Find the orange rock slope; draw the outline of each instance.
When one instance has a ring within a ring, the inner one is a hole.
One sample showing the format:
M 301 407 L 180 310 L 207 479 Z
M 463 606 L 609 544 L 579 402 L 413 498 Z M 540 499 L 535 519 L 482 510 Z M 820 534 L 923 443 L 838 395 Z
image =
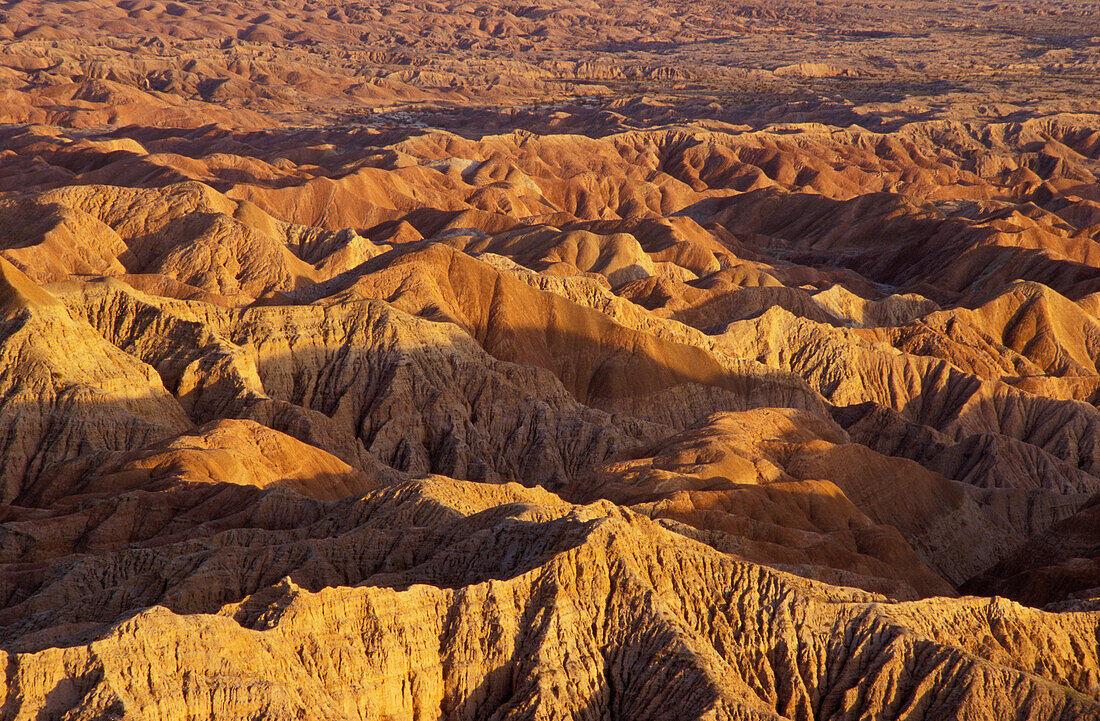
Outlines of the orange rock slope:
M 1100 719 L 1100 116 L 1088 91 L 1100 48 L 1096 9 L 1083 3 L 960 6 L 954 25 L 921 0 L 863 9 L 842 2 L 566 4 L 79 2 L 0 6 L 0 307 L 0 719 Z

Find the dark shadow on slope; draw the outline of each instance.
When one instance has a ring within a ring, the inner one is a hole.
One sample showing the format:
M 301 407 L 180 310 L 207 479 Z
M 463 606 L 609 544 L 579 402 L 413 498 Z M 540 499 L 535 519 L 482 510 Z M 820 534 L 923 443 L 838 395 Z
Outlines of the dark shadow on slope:
M 584 399 L 598 408 L 604 400 L 621 397 L 618 393 L 625 390 L 627 396 L 645 397 L 662 388 L 679 388 L 691 384 L 706 386 L 718 384 L 696 379 L 697 368 L 684 369 L 685 364 L 671 361 L 665 353 L 657 353 L 638 341 L 622 344 L 609 343 L 607 333 L 569 335 L 567 329 L 548 341 L 546 326 L 503 325 L 493 337 L 490 325 L 468 324 L 464 325 L 483 347 L 490 347 L 506 359 L 525 360 L 531 365 L 537 365 L 528 354 L 532 346 L 556 352 L 568 350 L 575 355 L 566 354 L 566 363 L 550 369 L 576 368 L 579 359 L 596 358 L 593 375 L 576 387 L 584 387 L 588 393 Z M 336 398 L 337 404 L 320 409 L 332 418 L 338 415 L 338 401 L 349 395 L 349 390 L 338 383 L 331 387 L 332 393 L 316 393 L 316 385 L 319 379 L 332 377 L 333 364 L 351 363 L 353 368 L 362 369 L 377 361 L 380 349 L 372 343 L 356 348 L 343 343 L 322 351 L 305 350 L 297 360 L 276 354 L 260 364 L 260 371 L 267 385 L 291 361 L 305 363 L 301 373 L 291 374 L 291 387 L 281 389 L 287 402 L 311 406 L 314 396 L 321 403 L 331 403 Z M 273 540 L 253 528 L 243 533 L 232 531 L 234 547 L 230 550 L 220 549 L 206 556 L 199 541 L 181 541 L 182 547 L 173 547 L 173 557 L 167 562 L 174 573 L 167 578 L 185 577 L 189 574 L 212 573 L 212 578 L 224 580 L 218 573 L 227 564 L 255 564 L 255 559 L 246 551 L 254 536 L 269 555 Z M 130 587 L 125 592 L 125 604 L 120 600 L 119 613 L 126 608 L 142 607 L 155 603 L 164 603 L 170 607 L 177 602 L 169 596 L 176 590 L 156 570 L 148 571 L 148 565 L 158 567 L 165 562 L 157 550 L 144 548 L 119 550 L 127 556 L 127 562 L 153 575 L 139 577 L 135 584 L 155 593 L 148 597 Z M 294 576 L 293 562 L 302 558 L 304 554 L 310 558 L 324 556 L 313 543 L 287 550 L 288 558 L 276 559 L 270 569 L 264 571 L 256 582 L 256 588 L 266 587 L 286 575 Z M 421 348 L 416 348 L 414 354 L 424 354 L 417 362 L 426 372 L 441 367 L 440 354 L 447 356 L 455 349 L 433 341 Z M 714 410 L 735 410 L 752 406 L 751 393 L 749 399 L 737 395 L 693 406 L 685 417 L 694 414 L 693 420 L 703 413 L 709 403 Z M 442 571 L 418 563 L 419 571 L 437 585 L 446 585 L 454 569 Z M 210 609 L 248 594 L 251 586 L 234 591 L 235 596 L 204 599 L 198 608 Z M 377 394 L 357 393 L 365 402 L 357 409 L 359 421 L 373 411 Z M 91 579 L 98 575 L 91 571 L 102 559 L 82 558 L 75 565 Z M 367 571 L 361 571 L 358 576 L 350 572 L 338 578 L 337 585 L 349 585 L 370 577 Z M 626 383 L 606 389 L 591 379 L 600 377 L 601 372 L 616 383 Z M 394 364 L 381 371 L 380 378 L 394 374 L 408 355 L 401 359 L 400 354 Z M 317 580 L 299 570 L 300 585 L 319 588 Z M 559 396 L 556 402 L 573 414 L 580 414 L 582 410 L 570 405 L 565 398 Z M 523 537 L 524 521 L 519 521 L 508 533 L 514 532 Z M 952 408 L 936 410 L 937 417 L 952 418 Z M 547 401 L 526 396 L 526 403 L 533 407 Z M 454 426 L 441 428 L 443 439 L 450 435 Z M 466 538 L 477 528 L 462 528 L 462 537 Z M 409 534 L 409 526 L 401 523 L 401 534 Z M 465 548 L 460 557 L 477 556 Z M 519 373 L 515 368 L 505 368 L 499 372 Z M 486 358 L 480 358 L 477 365 L 491 364 Z M 178 533 L 191 535 L 191 529 L 184 528 Z M 388 582 L 398 585 L 405 582 L 392 579 Z M 461 456 L 457 448 L 452 450 L 455 457 Z M 575 455 L 576 448 L 568 448 L 569 452 Z M 356 533 L 360 529 L 352 529 L 346 533 Z M 770 402 L 756 405 L 776 405 Z M 325 562 L 331 564 L 331 559 L 325 558 Z M 264 368 L 265 361 L 272 365 Z M 469 348 L 462 352 L 469 355 Z M 494 549 L 486 550 L 491 555 Z
M 999 230 L 987 225 L 973 225 L 974 220 L 947 216 L 929 206 L 916 207 L 911 199 L 888 193 L 866 194 L 851 200 L 838 200 L 822 196 L 762 189 L 729 198 L 704 200 L 679 212 L 703 224 L 717 223 L 753 243 L 760 252 L 777 261 L 813 267 L 843 267 L 896 292 L 918 292 L 944 304 L 952 304 L 965 294 L 989 292 L 1016 279 L 1040 282 L 1074 300 L 1100 289 L 1100 269 L 1042 250 L 996 243 Z
M 1030 606 L 1041 607 L 1058 604 L 1067 610 L 1072 609 L 1075 602 L 1081 602 L 1081 607 L 1096 609 L 1100 597 L 1100 495 L 1091 497 L 1076 513 L 1026 541 L 1010 556 L 963 584 L 960 589 L 969 595 L 1004 596 Z
M 171 488 L 85 498 L 44 511 L 26 511 L 37 535 L 54 536 L 52 555 L 36 554 L 33 547 L 0 566 L 0 582 L 4 589 L 0 643 L 8 649 L 58 641 L 38 632 L 65 624 L 94 624 L 97 632 L 140 609 L 159 604 L 179 613 L 209 613 L 279 583 L 284 577 L 309 590 L 365 583 L 400 588 L 417 583 L 453 588 L 519 575 L 582 543 L 595 522 L 564 516 L 535 521 L 523 518 L 533 510 L 527 503 L 505 503 L 480 512 L 464 511 L 432 497 L 432 488 L 409 482 L 338 502 L 320 502 L 285 491 L 264 491 L 227 484 L 179 484 Z M 9 520 L 0 527 L 2 534 L 19 537 L 19 520 Z M 477 497 L 477 490 L 449 489 L 461 505 L 464 491 Z M 242 622 L 253 616 L 247 606 L 240 611 Z M 78 644 L 88 636 L 77 627 Z
M 1001 540 L 985 539 L 990 546 L 989 561 L 993 566 L 960 585 L 960 592 L 1004 594 L 1022 603 L 1041 605 L 1094 587 L 1097 576 L 1092 561 L 1070 562 L 1071 551 L 1056 551 L 1057 542 L 1050 540 L 1059 533 L 1075 534 L 1074 516 L 1100 488 L 1100 412 L 1091 405 L 1023 393 L 1002 385 L 987 382 L 962 395 L 931 393 L 913 398 L 900 412 L 870 403 L 833 409 L 833 417 L 850 432 L 853 440 L 885 454 L 910 458 L 932 471 L 970 486 L 969 493 L 984 515 L 1002 535 Z

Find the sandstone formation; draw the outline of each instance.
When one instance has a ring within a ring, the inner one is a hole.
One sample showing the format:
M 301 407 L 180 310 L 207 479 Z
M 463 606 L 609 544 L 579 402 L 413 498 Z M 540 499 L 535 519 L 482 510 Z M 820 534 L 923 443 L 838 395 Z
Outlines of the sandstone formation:
M 932 600 L 898 603 L 870 593 L 828 586 L 738 561 L 607 502 L 575 507 L 544 491 L 434 479 L 395 485 L 360 498 L 324 505 L 300 496 L 272 491 L 174 546 L 136 544 L 100 555 L 53 560 L 63 571 L 18 604 L 21 638 L 8 648 L 5 708 L 16 719 L 42 708 L 84 719 L 108 714 L 170 719 L 222 713 L 296 719 L 304 708 L 317 718 L 535 718 L 578 717 L 665 718 L 669 708 L 689 717 L 779 719 L 870 715 L 889 707 L 902 717 L 1096 717 L 1094 691 L 1100 672 L 1093 632 L 1100 617 L 1096 612 L 1042 613 L 1002 599 Z M 206 499 L 177 497 L 179 517 Z M 84 591 L 84 601 L 59 607 L 55 599 Z M 110 516 L 132 515 L 113 497 Z
M 950 18 L 926 0 L 859 6 L 843 1 L 516 3 L 25 0 L 0 5 L 0 569 L 0 721 L 39 719 L 1100 719 L 1100 110 L 1096 103 L 1100 16 L 1088 2 L 958 4 Z

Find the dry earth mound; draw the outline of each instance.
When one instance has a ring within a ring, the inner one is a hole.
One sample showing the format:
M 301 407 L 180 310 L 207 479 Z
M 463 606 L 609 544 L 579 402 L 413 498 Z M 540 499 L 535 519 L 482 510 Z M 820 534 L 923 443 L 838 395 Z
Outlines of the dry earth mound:
M 960 4 L 949 17 L 925 0 L 861 7 L 841 0 L 561 3 L 85 1 L 0 4 L 0 401 L 0 719 L 238 719 L 1100 719 L 1100 96 L 1100 16 L 1089 2 Z

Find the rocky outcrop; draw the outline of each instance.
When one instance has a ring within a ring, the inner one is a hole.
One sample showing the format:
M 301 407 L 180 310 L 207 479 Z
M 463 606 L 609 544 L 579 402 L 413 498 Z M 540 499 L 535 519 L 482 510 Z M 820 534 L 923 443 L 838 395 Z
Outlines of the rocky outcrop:
M 903 126 L 893 100 L 843 107 L 843 125 L 736 126 L 716 99 L 705 123 L 680 123 L 704 106 L 696 96 L 719 74 L 706 51 L 730 32 L 809 43 L 804 16 L 833 12 L 834 0 L 810 8 L 722 7 L 720 29 L 708 3 L 657 16 L 679 28 L 626 66 L 580 50 L 596 19 L 603 44 L 627 47 L 651 21 L 624 5 L 459 9 L 402 4 L 237 5 L 65 3 L 76 19 L 65 36 L 47 5 L 29 0 L 0 10 L 0 114 L 80 125 L 0 127 L 0 686 L 0 721 L 47 718 L 787 719 L 896 718 L 1100 719 L 1096 502 L 1100 489 L 1100 294 L 1096 269 L 1100 140 L 1087 117 L 970 124 L 927 120 Z M 786 57 L 776 48 L 766 69 L 723 68 L 723 94 L 758 83 L 814 83 L 822 99 L 784 102 L 768 123 L 826 99 L 838 66 L 879 94 L 871 65 Z M 532 97 L 659 82 L 670 85 L 652 98 L 572 98 L 552 108 L 504 109 Z M 162 22 L 169 34 L 132 41 L 136 60 L 106 68 L 123 47 L 88 35 L 106 13 L 128 33 Z M 365 101 L 422 105 L 330 126 Z M 1074 14 L 1062 5 L 1027 25 L 1066 33 Z M 523 60 L 492 64 L 523 33 Z M 576 62 L 552 60 L 568 29 Z M 378 34 L 387 22 L 408 24 L 408 34 Z M 853 124 L 874 114 L 880 133 Z
M 0 258 L 0 415 L 2 467 L 2 501 L 11 504 L 27 485 L 52 464 L 93 450 L 124 450 L 166 438 L 190 427 L 190 421 L 152 368 L 106 341 L 81 319 L 72 317 L 61 302 L 37 286 L 9 263 Z
M 1032 718 L 1096 715 L 1097 644 L 1088 642 L 1096 614 L 1041 614 L 1003 600 L 939 600 L 897 604 L 869 594 L 832 588 L 738 561 L 607 504 L 573 507 L 541 491 L 478 486 L 439 479 L 395 488 L 321 508 L 302 498 L 276 493 L 253 501 L 252 522 L 296 516 L 293 530 L 224 531 L 174 547 L 123 550 L 71 563 L 68 572 L 23 602 L 25 624 L 60 619 L 48 609 L 67 584 L 104 578 L 95 611 L 117 617 L 84 642 L 87 626 L 66 625 L 63 647 L 37 649 L 50 635 L 29 634 L 7 654 L 6 708 L 16 719 L 39 707 L 84 718 L 104 713 L 171 719 L 192 712 L 283 718 L 306 706 L 329 718 L 440 715 L 456 718 L 541 717 L 554 713 L 658 718 L 672 705 L 689 717 L 823 718 L 886 707 L 957 716 L 1009 712 Z M 165 595 L 129 596 L 127 577 L 148 572 L 180 578 Z M 248 564 L 255 580 L 231 589 L 211 582 L 216 577 Z M 136 613 L 126 611 L 136 603 L 154 606 Z M 276 538 L 284 539 L 279 554 L 270 553 Z M 875 657 L 872 672 L 860 660 Z

